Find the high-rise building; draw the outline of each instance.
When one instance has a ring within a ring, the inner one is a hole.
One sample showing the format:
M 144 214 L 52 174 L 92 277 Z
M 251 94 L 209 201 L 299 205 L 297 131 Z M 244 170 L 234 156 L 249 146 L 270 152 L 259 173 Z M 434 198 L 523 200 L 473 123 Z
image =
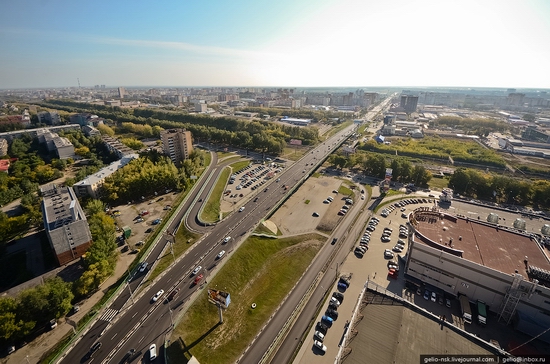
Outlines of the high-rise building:
M 42 202 L 43 220 L 48 239 L 55 253 L 59 265 L 63 265 L 82 256 L 91 245 L 92 239 L 86 217 L 76 197 L 75 193 L 71 187 L 59 187 L 54 184 L 42 186 L 41 190 L 43 198 Z
M 120 99 L 124 99 L 126 94 L 126 92 L 124 87 L 119 87 L 118 90 L 119 97 Z
M 161 131 L 161 138 L 163 146 L 163 150 L 165 154 L 169 155 L 170 159 L 176 164 L 178 164 L 189 157 L 189 156 L 192 151 L 192 137 L 191 132 L 184 129 L 169 129 Z
M 401 98 L 400 103 L 400 107 L 404 109 L 406 113 L 411 113 L 416 112 L 416 110 L 418 102 L 418 96 L 406 95 L 402 95 Z

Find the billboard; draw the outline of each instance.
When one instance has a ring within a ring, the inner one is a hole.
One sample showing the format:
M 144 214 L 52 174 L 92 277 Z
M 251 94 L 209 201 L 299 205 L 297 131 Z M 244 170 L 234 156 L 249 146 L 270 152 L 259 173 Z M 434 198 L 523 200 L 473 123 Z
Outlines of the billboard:
M 214 304 L 219 305 L 223 308 L 227 308 L 231 302 L 230 298 L 230 294 L 227 292 L 222 291 L 214 289 L 208 289 L 207 291 L 208 297 L 208 301 Z
M 302 140 L 296 139 L 291 139 L 290 141 L 290 145 L 302 145 Z

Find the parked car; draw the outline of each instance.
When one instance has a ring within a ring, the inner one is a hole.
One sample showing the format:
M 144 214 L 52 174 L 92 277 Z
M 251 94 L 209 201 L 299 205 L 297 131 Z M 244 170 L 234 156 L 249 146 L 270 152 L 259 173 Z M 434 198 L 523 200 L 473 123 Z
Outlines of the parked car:
M 334 321 L 331 317 L 324 315 L 326 316 L 322 316 L 322 323 L 323 323 L 329 327 L 329 329 L 332 325 Z
M 314 346 L 318 349 L 324 353 L 326 353 L 327 348 L 321 341 L 315 340 L 314 342 Z
M 327 332 L 329 327 L 323 323 L 322 322 L 318 322 L 316 326 L 316 330 L 319 332 L 323 333 L 323 335 L 326 335 Z
M 333 319 L 333 320 L 337 320 L 338 316 L 338 312 L 329 308 L 325 313 L 325 315 Z
M 446 307 L 451 308 L 451 303 L 450 299 L 447 298 L 445 301 L 445 303 Z
M 314 335 L 317 340 L 322 341 L 324 340 L 324 336 L 325 337 L 323 333 L 319 331 L 315 331 Z
M 336 299 L 341 303 L 343 303 L 344 297 L 344 295 L 342 293 L 338 292 L 333 292 L 332 297 Z
M 423 296 L 425 300 L 429 300 L 430 298 L 430 292 L 429 290 L 425 290 L 424 295 L 425 296 Z
M 432 292 L 431 295 L 431 300 L 432 302 L 436 302 L 436 297 L 437 297 L 435 292 Z
M 313 212 L 312 216 L 315 217 L 319 217 L 320 216 L 317 212 Z
M 384 252 L 384 256 L 386 259 L 390 259 L 394 258 L 394 254 L 391 250 L 387 249 Z

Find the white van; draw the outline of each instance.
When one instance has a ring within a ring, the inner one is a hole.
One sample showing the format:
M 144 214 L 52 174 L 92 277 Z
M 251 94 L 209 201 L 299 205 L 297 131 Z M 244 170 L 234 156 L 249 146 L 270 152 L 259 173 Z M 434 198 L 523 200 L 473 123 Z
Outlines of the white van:
M 152 344 L 149 349 L 150 360 L 152 361 L 156 359 L 157 356 L 156 351 L 156 344 Z

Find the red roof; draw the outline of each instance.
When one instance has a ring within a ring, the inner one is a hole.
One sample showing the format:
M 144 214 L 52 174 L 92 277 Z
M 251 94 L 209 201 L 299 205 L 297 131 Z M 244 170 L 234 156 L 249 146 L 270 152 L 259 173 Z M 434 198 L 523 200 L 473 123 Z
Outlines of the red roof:
M 7 172 L 9 169 L 10 165 L 10 161 L 7 159 L 2 159 L 4 160 L 0 160 L 0 171 L 5 172 Z

